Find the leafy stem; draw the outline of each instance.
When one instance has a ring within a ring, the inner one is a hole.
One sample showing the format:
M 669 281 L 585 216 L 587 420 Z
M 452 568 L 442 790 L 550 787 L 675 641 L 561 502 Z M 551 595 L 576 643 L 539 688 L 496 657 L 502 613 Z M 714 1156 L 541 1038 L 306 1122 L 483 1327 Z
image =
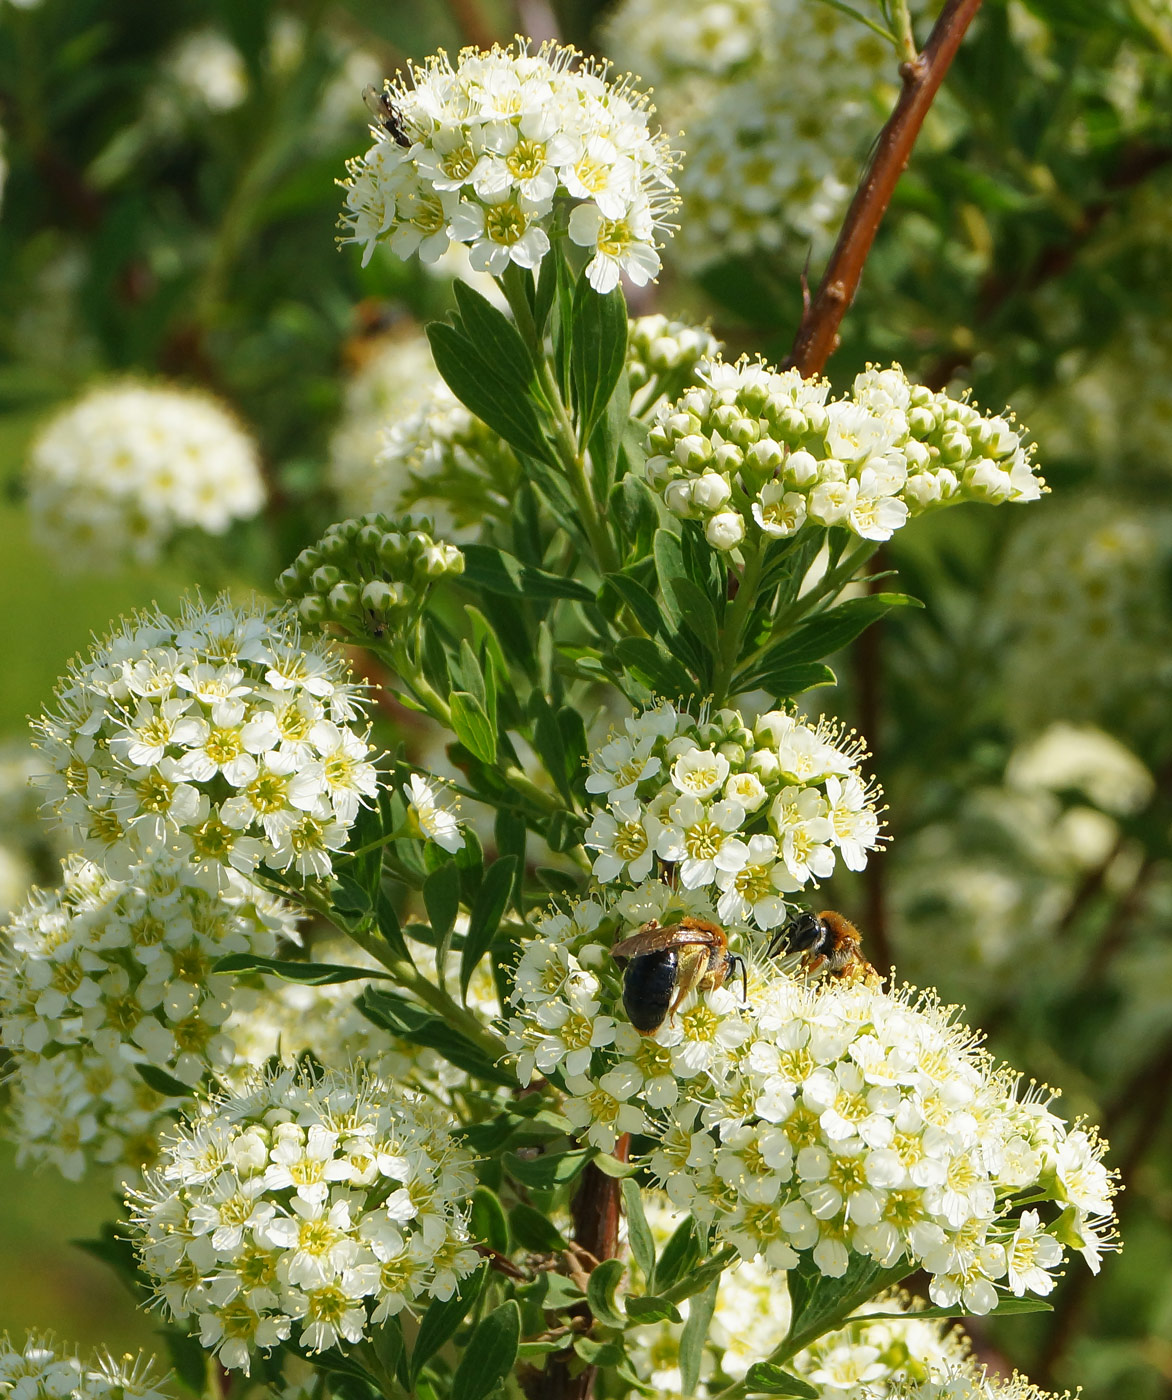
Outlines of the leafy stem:
M 579 449 L 572 418 L 563 398 L 542 337 L 538 330 L 523 277 L 506 273 L 499 281 L 519 331 L 534 359 L 538 383 L 552 420 L 554 448 L 566 472 L 568 484 L 582 516 L 582 524 L 594 555 L 596 565 L 601 573 L 616 572 L 620 566 L 617 551 L 597 507 L 589 481 L 585 449 Z
M 717 666 L 713 684 L 714 703 L 721 706 L 728 700 L 734 672 L 736 668 L 746 626 L 754 608 L 762 572 L 762 551 L 759 539 L 751 535 L 743 544 L 743 566 L 736 595 L 728 611 L 722 631 Z

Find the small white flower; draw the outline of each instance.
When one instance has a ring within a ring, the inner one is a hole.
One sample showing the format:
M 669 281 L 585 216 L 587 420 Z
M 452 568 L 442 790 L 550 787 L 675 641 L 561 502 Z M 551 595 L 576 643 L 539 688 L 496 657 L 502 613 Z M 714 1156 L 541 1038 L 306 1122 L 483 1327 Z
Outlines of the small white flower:
M 408 797 L 410 818 L 422 835 L 450 853 L 454 853 L 464 847 L 464 839 L 461 823 L 455 813 L 458 807 L 455 801 L 452 809 L 444 805 L 439 794 L 439 785 L 417 774 L 412 774 L 404 790 Z

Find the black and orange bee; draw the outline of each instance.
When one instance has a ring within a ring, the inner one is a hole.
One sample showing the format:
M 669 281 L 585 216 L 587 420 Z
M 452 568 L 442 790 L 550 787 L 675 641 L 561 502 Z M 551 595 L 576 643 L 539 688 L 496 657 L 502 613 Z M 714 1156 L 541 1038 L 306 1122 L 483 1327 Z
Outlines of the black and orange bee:
M 825 910 L 818 913 L 804 909 L 775 932 L 767 948 L 767 956 L 772 957 L 782 954 L 802 954 L 802 968 L 808 972 L 817 972 L 824 968 L 832 976 L 847 981 L 877 979 L 878 975 L 863 955 L 861 935 L 853 923 L 835 911 Z
M 656 1033 L 665 1020 L 670 1018 L 691 990 L 707 991 L 719 988 L 730 974 L 740 970 L 743 992 L 747 998 L 747 974 L 743 958 L 729 951 L 726 933 L 719 925 L 686 915 L 676 923 L 662 927 L 653 919 L 612 947 L 612 954 L 624 967 L 622 1000 L 633 1028 L 645 1035 Z

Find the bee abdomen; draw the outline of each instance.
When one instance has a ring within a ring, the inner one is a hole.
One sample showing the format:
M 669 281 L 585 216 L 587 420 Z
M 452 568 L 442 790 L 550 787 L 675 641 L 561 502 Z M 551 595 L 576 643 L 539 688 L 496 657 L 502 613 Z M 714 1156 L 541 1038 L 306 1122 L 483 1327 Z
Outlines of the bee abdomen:
M 675 949 L 665 949 L 631 958 L 626 968 L 623 980 L 623 1004 L 632 1025 L 641 1033 L 651 1033 L 657 1030 L 666 1017 L 678 976 L 678 955 Z

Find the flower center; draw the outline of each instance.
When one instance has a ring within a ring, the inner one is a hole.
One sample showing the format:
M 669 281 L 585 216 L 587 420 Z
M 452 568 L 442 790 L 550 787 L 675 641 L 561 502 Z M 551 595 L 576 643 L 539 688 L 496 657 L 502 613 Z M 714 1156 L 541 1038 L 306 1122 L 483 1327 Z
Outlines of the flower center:
M 702 819 L 684 832 L 684 844 L 689 856 L 695 859 L 710 860 L 718 854 L 722 846 L 724 834 L 711 820 Z
M 500 204 L 488 207 L 485 211 L 485 226 L 486 234 L 493 242 L 507 246 L 517 243 L 525 233 L 528 226 L 528 218 L 514 201 L 505 201 Z
M 648 844 L 646 832 L 638 821 L 627 821 L 619 827 L 614 839 L 613 846 L 616 855 L 625 861 L 633 861 L 643 854 Z

